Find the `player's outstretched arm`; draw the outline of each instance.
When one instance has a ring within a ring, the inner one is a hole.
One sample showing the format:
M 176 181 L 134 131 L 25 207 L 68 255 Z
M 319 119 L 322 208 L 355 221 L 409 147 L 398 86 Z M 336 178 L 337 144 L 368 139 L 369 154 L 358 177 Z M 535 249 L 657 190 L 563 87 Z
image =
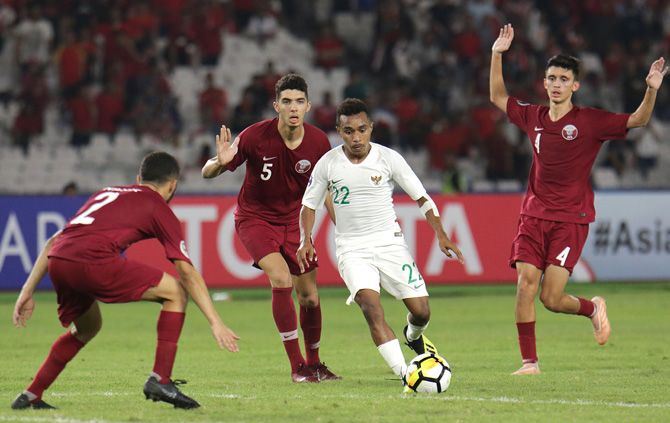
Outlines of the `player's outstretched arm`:
M 505 24 L 500 30 L 499 35 L 492 47 L 492 53 L 490 69 L 490 101 L 496 105 L 501 110 L 506 112 L 508 94 L 504 82 L 502 70 L 502 54 L 509 49 L 514 36 L 514 30 L 511 24 Z
M 237 343 L 239 337 L 223 323 L 212 302 L 204 280 L 200 274 L 190 263 L 180 260 L 175 260 L 175 266 L 180 276 L 179 280 L 182 285 L 189 295 L 194 301 L 208 321 L 213 335 L 219 346 L 233 352 L 238 352 L 239 350 Z
M 461 252 L 457 245 L 451 241 L 444 230 L 443 225 L 436 207 L 432 200 L 424 196 L 418 199 L 417 203 L 423 212 L 426 219 L 436 234 L 441 251 L 447 256 L 451 258 L 455 256 L 461 264 L 465 261 L 464 260 Z
M 33 294 L 36 287 L 46 274 L 48 269 L 48 254 L 54 241 L 60 233 L 59 231 L 46 242 L 21 290 L 14 307 L 13 316 L 13 324 L 17 327 L 25 327 L 27 321 L 32 315 L 35 306 L 33 298 Z
M 297 253 L 297 258 L 301 273 L 304 272 L 305 268 L 309 266 L 309 262 L 313 261 L 316 254 L 315 249 L 312 243 L 312 232 L 315 221 L 315 217 L 316 213 L 315 210 L 303 205 L 300 214 L 300 223 L 301 243 Z
M 217 155 L 206 162 L 202 169 L 202 174 L 203 178 L 213 178 L 221 174 L 225 170 L 225 166 L 231 161 L 232 161 L 238 150 L 239 138 L 238 136 L 231 143 L 232 137 L 230 129 L 223 125 L 220 130 L 220 134 L 216 136 L 216 145 Z
M 631 128 L 645 126 L 650 120 L 656 100 L 657 91 L 660 87 L 669 68 L 665 64 L 665 59 L 661 57 L 652 63 L 650 70 L 646 78 L 647 88 L 643 99 L 637 110 L 630 115 L 627 124 L 627 128 Z

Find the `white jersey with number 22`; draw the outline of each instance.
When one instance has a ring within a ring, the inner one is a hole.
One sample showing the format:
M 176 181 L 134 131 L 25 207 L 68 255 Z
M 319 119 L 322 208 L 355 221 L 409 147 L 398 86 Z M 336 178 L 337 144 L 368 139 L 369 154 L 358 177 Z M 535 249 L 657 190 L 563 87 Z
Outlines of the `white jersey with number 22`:
M 366 238 L 379 234 L 400 231 L 393 205 L 392 195 L 396 182 L 414 201 L 426 195 L 426 191 L 421 182 L 402 156 L 396 151 L 375 143 L 371 143 L 371 149 L 367 157 L 360 163 L 354 164 L 346 157 L 342 146 L 334 147 L 317 162 L 303 197 L 302 204 L 315 210 L 323 204 L 327 191 L 331 193 L 336 217 L 336 242 L 339 246 L 344 242 L 362 237 Z

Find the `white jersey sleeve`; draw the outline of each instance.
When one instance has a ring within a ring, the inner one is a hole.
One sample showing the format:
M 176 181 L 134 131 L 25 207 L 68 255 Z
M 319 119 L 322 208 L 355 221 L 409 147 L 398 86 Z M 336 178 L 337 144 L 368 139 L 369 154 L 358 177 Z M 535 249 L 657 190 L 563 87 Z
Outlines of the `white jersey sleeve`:
M 319 208 L 323 205 L 328 189 L 328 177 L 327 173 L 330 161 L 329 159 L 332 155 L 326 153 L 316 164 L 308 182 L 302 201 L 302 205 L 315 210 Z
M 391 149 L 387 149 L 387 159 L 391 169 L 391 178 L 415 201 L 427 195 L 427 193 L 422 183 L 406 161 L 399 153 Z

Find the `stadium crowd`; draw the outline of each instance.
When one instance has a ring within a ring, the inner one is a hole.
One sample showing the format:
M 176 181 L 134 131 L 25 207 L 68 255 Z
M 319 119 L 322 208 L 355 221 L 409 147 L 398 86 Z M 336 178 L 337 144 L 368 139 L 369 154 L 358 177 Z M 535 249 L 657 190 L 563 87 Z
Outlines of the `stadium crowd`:
M 506 58 L 505 72 L 510 93 L 533 102 L 546 102 L 546 93 L 539 81 L 548 57 L 564 51 L 582 59 L 581 88 L 576 96 L 576 104 L 632 113 L 644 94 L 644 78 L 650 61 L 667 53 L 670 42 L 670 2 L 661 0 L 592 0 L 551 2 L 524 0 L 219 0 L 0 0 L 0 168 L 17 159 L 17 149 L 27 156 L 34 150 L 49 151 L 47 132 L 58 132 L 57 149 L 71 145 L 79 158 L 95 137 L 105 133 L 113 142 L 119 134 L 130 135 L 138 143 L 147 136 L 166 148 L 187 148 L 193 152 L 185 166 L 197 168 L 212 155 L 213 137 L 222 122 L 236 131 L 273 113 L 270 107 L 276 81 L 291 65 L 267 59 L 250 73 L 235 74 L 238 91 L 227 85 L 219 70 L 236 64 L 226 62 L 228 41 L 243 38 L 261 50 L 284 32 L 309 45 L 310 68 L 300 70 L 309 82 L 311 69 L 328 77 L 344 70 L 347 80 L 311 95 L 313 107 L 308 119 L 326 131 L 333 131 L 336 103 L 346 97 L 364 98 L 370 105 L 375 123 L 375 141 L 401 149 L 429 180 L 427 187 L 444 192 L 522 190 L 531 158 L 530 142 L 488 101 L 488 63 L 491 45 L 503 23 L 511 22 L 517 30 L 516 45 Z M 670 147 L 663 134 L 670 121 L 670 93 L 661 89 L 652 122 L 647 128 L 631 131 L 628 140 L 610 143 L 603 151 L 594 174 L 595 185 L 602 188 L 669 187 Z M 199 79 L 194 113 L 185 113 L 176 75 L 180 69 L 195 70 Z M 4 182 L 0 192 L 22 189 Z

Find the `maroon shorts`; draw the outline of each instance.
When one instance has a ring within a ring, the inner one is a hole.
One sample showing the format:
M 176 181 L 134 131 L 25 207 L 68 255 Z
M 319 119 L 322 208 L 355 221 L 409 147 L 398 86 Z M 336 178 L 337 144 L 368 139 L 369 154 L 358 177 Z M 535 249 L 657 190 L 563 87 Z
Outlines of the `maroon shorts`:
M 88 310 L 94 301 L 98 300 L 107 303 L 121 303 L 139 301 L 146 290 L 158 285 L 163 275 L 162 271 L 138 262 L 120 256 L 110 262 L 101 264 L 89 263 L 81 263 L 55 257 L 48 258 L 48 272 L 57 294 L 59 320 L 65 328 L 78 317 Z
M 260 219 L 242 218 L 235 221 L 236 229 L 238 236 L 248 252 L 252 257 L 254 261 L 254 266 L 258 268 L 258 262 L 267 255 L 272 253 L 279 252 L 284 258 L 288 265 L 291 275 L 297 275 L 301 274 L 296 255 L 300 244 L 300 231 L 298 223 L 290 225 L 278 225 L 272 224 Z M 305 270 L 305 274 L 318 267 L 317 260 L 314 260 Z
M 580 256 L 588 234 L 588 224 L 582 224 L 552 221 L 521 215 L 519 219 L 517 234 L 513 242 L 510 259 L 510 266 L 514 268 L 517 261 L 529 263 L 542 270 L 551 264 L 566 268 L 571 274 Z

